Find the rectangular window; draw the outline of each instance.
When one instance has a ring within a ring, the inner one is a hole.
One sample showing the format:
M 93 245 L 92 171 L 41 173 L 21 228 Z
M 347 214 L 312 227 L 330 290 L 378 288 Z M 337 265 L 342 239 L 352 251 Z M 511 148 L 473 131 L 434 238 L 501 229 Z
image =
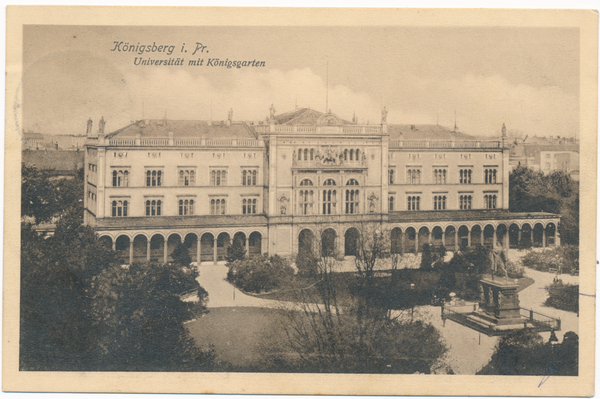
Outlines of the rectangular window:
M 434 198 L 434 210 L 445 210 L 446 208 L 446 196 L 444 195 L 435 195 Z
M 408 208 L 409 211 L 420 210 L 420 196 L 408 196 L 407 200 Z
M 129 175 L 129 171 L 127 170 L 113 170 L 112 173 L 112 186 L 115 187 L 128 187 Z
M 213 186 L 225 186 L 227 183 L 227 170 L 225 169 L 212 169 L 210 172 L 210 184 Z
M 194 215 L 194 200 L 192 199 L 179 199 L 178 203 L 179 213 L 180 216 Z
M 257 185 L 257 178 L 258 170 L 256 169 L 246 169 L 242 170 L 242 185 L 251 186 Z
M 471 184 L 472 170 L 470 169 L 460 169 L 459 173 L 460 177 L 460 184 Z
M 323 192 L 322 202 L 323 208 L 322 210 L 324 215 L 336 214 L 336 204 L 337 206 L 336 189 L 324 189 Z
M 314 193 L 312 189 L 303 189 L 299 191 L 299 197 L 300 215 L 308 215 L 313 213 Z
M 407 184 L 421 184 L 421 170 L 417 168 L 417 169 L 413 168 L 409 168 L 407 171 Z
M 345 214 L 355 214 L 359 213 L 359 189 L 347 189 L 345 192 Z
M 496 209 L 497 207 L 497 195 L 495 194 L 488 194 L 484 195 L 484 205 L 486 209 Z
M 162 201 L 160 200 L 153 199 L 149 199 L 145 201 L 146 209 L 146 216 L 161 216 Z
M 488 184 L 493 184 L 497 183 L 497 169 L 485 169 L 485 183 Z
M 162 186 L 162 170 L 146 170 L 146 187 Z
M 127 217 L 128 213 L 128 201 L 126 200 L 116 200 L 112 201 L 112 216 L 115 217 Z
M 242 201 L 242 213 L 245 214 L 256 214 L 257 212 L 257 199 L 253 198 L 244 198 Z
M 190 169 L 184 168 L 186 169 L 179 169 L 178 172 L 178 185 L 181 186 L 194 186 L 195 184 L 195 173 L 196 175 L 195 169 Z
M 446 184 L 447 182 L 447 169 L 441 168 L 435 168 L 434 171 L 433 180 L 435 184 Z
M 460 203 L 460 209 L 463 210 L 468 210 L 472 209 L 472 196 L 470 195 L 460 195 L 459 199 Z
M 222 215 L 226 214 L 226 199 L 224 198 L 212 198 L 210 201 L 210 214 L 213 215 Z

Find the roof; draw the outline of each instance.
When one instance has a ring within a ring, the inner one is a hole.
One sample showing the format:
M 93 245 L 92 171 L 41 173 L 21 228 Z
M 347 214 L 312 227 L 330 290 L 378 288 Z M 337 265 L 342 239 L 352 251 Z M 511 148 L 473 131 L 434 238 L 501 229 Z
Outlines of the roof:
M 474 136 L 457 131 L 450 130 L 449 128 L 443 126 L 431 124 L 412 125 L 404 124 L 390 124 L 388 127 L 388 132 L 391 140 L 449 140 L 453 141 L 472 140 L 478 139 Z M 495 138 L 489 137 L 488 140 L 492 140 Z
M 458 210 L 454 211 L 395 211 L 389 213 L 389 222 L 402 222 L 406 223 L 415 222 L 433 222 L 456 221 L 493 220 L 535 219 L 559 219 L 561 215 L 543 212 L 510 212 L 506 210 Z
M 253 139 L 257 138 L 251 128 L 244 122 L 232 122 L 229 127 L 225 121 L 218 121 L 210 123 L 206 121 L 188 120 L 182 120 L 153 119 L 149 120 L 140 120 L 107 135 L 107 138 L 120 137 L 134 137 L 138 134 L 145 138 L 160 137 L 168 137 L 171 131 L 174 138 L 182 137 L 231 139 L 235 138 L 248 139 Z
M 301 108 L 296 110 L 288 112 L 275 116 L 275 120 L 277 124 L 296 125 L 312 125 L 316 124 L 318 119 L 324 114 L 321 112 L 307 108 Z M 341 124 L 351 124 L 351 122 L 341 119 L 340 118 Z
M 97 220 L 97 227 L 103 230 L 109 230 L 113 229 L 122 230 L 136 230 L 141 228 L 152 229 L 169 229 L 175 227 L 187 227 L 196 229 L 201 228 L 210 228 L 218 226 L 227 227 L 250 226 L 265 226 L 267 223 L 267 218 L 263 215 L 254 215 L 250 216 L 246 215 L 199 215 L 197 216 L 174 216 L 148 217 L 103 218 Z

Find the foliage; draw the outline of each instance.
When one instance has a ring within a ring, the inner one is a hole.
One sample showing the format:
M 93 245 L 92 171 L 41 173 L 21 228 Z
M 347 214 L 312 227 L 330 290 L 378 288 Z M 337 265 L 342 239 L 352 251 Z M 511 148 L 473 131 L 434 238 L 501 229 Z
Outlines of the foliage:
M 25 370 L 201 370 L 212 367 L 212 353 L 197 349 L 193 340 L 188 337 L 182 322 L 203 313 L 207 294 L 197 283 L 195 270 L 178 265 L 132 265 L 128 271 L 116 266 L 114 253 L 102 245 L 93 231 L 89 227 L 78 224 L 75 218 L 63 217 L 59 222 L 54 236 L 44 239 L 33 230 L 31 225 L 23 225 L 21 231 L 21 276 L 20 369 Z M 181 301 L 179 294 L 197 289 L 200 301 L 197 305 Z
M 548 342 L 544 342 L 541 336 L 536 332 L 526 329 L 510 331 L 500 339 L 490 361 L 478 374 L 491 375 L 540 375 L 573 376 L 578 375 L 578 336 L 573 332 L 565 333 L 562 343 L 553 345 Z
M 227 252 L 226 259 L 228 263 L 232 263 L 236 261 L 236 260 L 240 260 L 245 258 L 246 251 L 241 241 L 242 240 L 234 240 L 232 245 L 231 245 L 227 248 Z
M 309 249 L 304 248 L 306 247 L 302 247 L 296 256 L 296 266 L 298 269 L 298 274 L 302 276 L 312 277 L 317 275 L 318 257 Z
M 559 232 L 563 243 L 577 245 L 579 241 L 579 182 L 572 179 L 567 173 L 558 171 L 548 175 L 534 171 L 525 167 L 519 166 L 510 173 L 509 182 L 509 208 L 511 212 L 547 212 L 561 214 L 561 222 L 559 226 Z
M 227 276 L 227 280 L 243 291 L 257 293 L 266 292 L 274 290 L 293 278 L 294 271 L 289 262 L 289 261 L 277 255 L 270 257 L 263 255 L 237 260 L 228 264 L 229 270 Z
M 420 268 L 424 270 L 432 270 L 442 266 L 444 262 L 444 258 L 446 254 L 446 248 L 443 246 L 435 246 L 428 244 L 423 245 L 423 249 Z
M 182 371 L 201 370 L 211 365 L 214 355 L 209 351 L 204 351 L 197 347 L 182 323 L 198 316 L 206 311 L 203 302 L 183 302 L 178 296 L 182 286 L 193 284 L 199 288 L 193 274 L 179 266 L 152 264 L 133 264 L 127 269 L 115 266 L 105 270 L 95 278 L 93 284 L 91 313 L 96 321 L 100 337 L 98 345 L 99 363 L 101 369 L 126 371 Z M 188 282 L 179 283 L 183 277 Z
M 317 372 L 345 372 L 400 373 L 429 372 L 433 364 L 442 356 L 446 349 L 437 330 L 428 324 L 410 321 L 404 317 L 393 317 L 390 309 L 386 308 L 381 300 L 382 292 L 376 272 L 377 267 L 389 258 L 389 234 L 378 225 L 365 224 L 359 228 L 355 260 L 356 273 L 350 300 L 343 300 L 336 276 L 336 257 L 325 253 L 317 259 L 317 277 L 316 290 L 300 290 L 298 300 L 303 312 L 290 312 L 290 322 L 286 330 L 291 344 L 303 361 L 302 370 Z M 319 249 L 321 242 L 314 242 L 315 249 Z M 315 294 L 318 299 L 309 296 Z
M 518 278 L 522 278 L 525 274 L 525 270 L 523 266 L 519 263 L 511 262 L 513 261 L 509 261 L 505 263 L 505 267 L 507 271 L 508 277 L 513 279 Z M 501 277 L 505 277 L 505 276 L 504 272 L 500 269 L 498 269 L 495 273 L 495 275 Z
M 173 258 L 174 262 L 182 266 L 189 266 L 192 260 L 190 255 L 188 246 L 183 243 L 179 243 L 170 256 Z
M 559 309 L 574 312 L 579 312 L 579 285 L 565 284 L 560 279 L 545 287 L 549 296 L 545 302 L 545 306 L 550 306 Z
M 578 246 L 565 245 L 560 247 L 549 249 L 542 251 L 532 251 L 526 254 L 521 260 L 522 264 L 527 267 L 546 272 L 550 269 L 566 273 L 579 270 L 579 250 Z
M 21 216 L 29 216 L 34 217 L 36 223 L 49 222 L 55 217 L 60 217 L 67 214 L 77 217 L 80 223 L 82 222 L 84 185 L 83 169 L 79 169 L 73 179 L 51 179 L 52 175 L 52 171 L 38 169 L 34 166 L 29 166 L 23 163 L 21 173 L 22 184 L 21 185 Z

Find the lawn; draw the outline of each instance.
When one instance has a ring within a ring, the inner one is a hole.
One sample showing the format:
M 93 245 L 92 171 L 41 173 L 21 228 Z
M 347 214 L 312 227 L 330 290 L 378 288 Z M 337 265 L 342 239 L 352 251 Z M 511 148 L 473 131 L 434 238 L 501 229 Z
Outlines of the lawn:
M 285 329 L 288 319 L 288 310 L 246 307 L 211 308 L 209 313 L 196 320 L 185 325 L 199 346 L 204 346 L 212 345 L 219 360 L 228 364 L 227 369 L 233 371 L 270 371 L 276 368 L 272 363 L 275 356 L 293 357 L 296 353 L 291 349 Z

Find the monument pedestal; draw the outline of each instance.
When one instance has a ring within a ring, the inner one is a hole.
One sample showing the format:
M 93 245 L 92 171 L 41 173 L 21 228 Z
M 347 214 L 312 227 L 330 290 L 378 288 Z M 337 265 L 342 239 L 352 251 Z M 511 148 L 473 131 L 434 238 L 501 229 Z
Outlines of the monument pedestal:
M 520 314 L 520 305 L 517 292 L 518 285 L 511 281 L 508 281 L 503 278 L 497 278 L 493 280 L 487 277 L 480 280 L 480 295 L 479 312 L 469 316 L 470 320 L 486 326 L 493 329 L 502 330 L 524 328 L 526 325 Z

